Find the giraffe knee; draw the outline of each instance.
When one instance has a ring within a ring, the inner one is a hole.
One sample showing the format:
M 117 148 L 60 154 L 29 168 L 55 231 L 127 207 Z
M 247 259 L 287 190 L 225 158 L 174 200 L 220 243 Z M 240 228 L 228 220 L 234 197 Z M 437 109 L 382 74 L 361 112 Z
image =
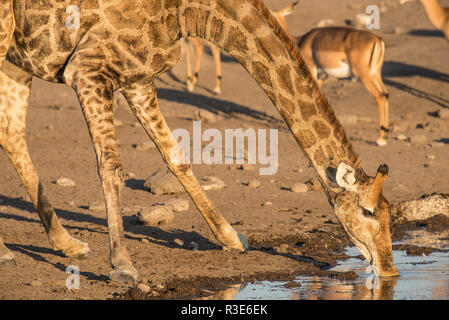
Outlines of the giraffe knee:
M 124 179 L 125 175 L 121 163 L 117 162 L 102 162 L 99 167 L 100 177 L 101 175 L 102 179 L 107 180 L 115 186 L 119 186 L 120 187 L 124 185 Z

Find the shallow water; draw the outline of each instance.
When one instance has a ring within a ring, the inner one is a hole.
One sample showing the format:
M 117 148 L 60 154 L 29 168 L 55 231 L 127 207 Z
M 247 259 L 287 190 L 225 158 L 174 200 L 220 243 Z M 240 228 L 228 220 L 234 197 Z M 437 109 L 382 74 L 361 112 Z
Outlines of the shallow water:
M 264 281 L 239 285 L 234 285 L 213 295 L 211 299 L 232 299 L 247 300 L 262 299 L 279 300 L 283 299 L 330 300 L 336 299 L 351 300 L 377 299 L 400 300 L 428 300 L 432 299 L 449 300 L 449 252 L 434 252 L 426 256 L 407 256 L 405 252 L 393 250 L 394 262 L 401 276 L 397 278 L 385 279 L 376 277 L 368 263 L 357 258 L 351 258 L 341 262 L 330 270 L 341 271 L 355 271 L 358 275 L 358 279 L 341 281 L 324 277 L 312 277 L 300 276 L 295 279 L 294 283 L 300 283 L 300 287 L 285 287 L 286 281 Z M 449 244 L 447 240 L 441 242 L 441 236 L 431 243 L 427 242 L 426 247 L 444 248 L 449 249 Z M 424 244 L 421 238 L 415 235 L 414 241 L 410 239 L 392 244 Z M 354 247 L 348 247 L 346 252 L 350 257 L 360 256 L 359 251 Z

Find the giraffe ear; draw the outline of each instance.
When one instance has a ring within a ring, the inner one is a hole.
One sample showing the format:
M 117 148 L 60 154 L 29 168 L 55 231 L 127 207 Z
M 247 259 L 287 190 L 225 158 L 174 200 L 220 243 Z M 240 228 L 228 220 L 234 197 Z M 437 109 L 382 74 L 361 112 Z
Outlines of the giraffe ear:
M 347 190 L 355 190 L 356 186 L 355 169 L 344 163 L 340 163 L 340 164 L 336 170 L 333 168 L 327 168 L 326 172 L 330 180 L 338 184 L 338 186 Z

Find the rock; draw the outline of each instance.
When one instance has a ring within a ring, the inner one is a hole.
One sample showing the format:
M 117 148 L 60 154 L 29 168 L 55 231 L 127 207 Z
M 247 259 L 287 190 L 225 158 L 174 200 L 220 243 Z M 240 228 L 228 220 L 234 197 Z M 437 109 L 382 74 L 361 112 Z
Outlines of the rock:
M 133 144 L 133 147 L 138 151 L 146 151 L 153 148 L 156 148 L 155 144 L 150 140 L 151 141 L 140 142 L 142 143 L 137 144 Z
M 199 250 L 199 246 L 196 242 L 192 241 L 191 240 L 189 247 L 194 251 L 195 251 Z
M 366 14 L 358 13 L 360 14 L 356 14 L 354 23 L 354 27 L 357 29 L 361 29 L 366 27 L 367 23 L 369 23 L 370 19 L 370 16 Z
M 393 31 L 394 34 L 397 35 L 402 35 L 406 33 L 406 31 L 403 27 L 397 26 L 396 25 Z
M 142 238 L 141 241 L 142 243 L 149 244 L 150 243 L 148 239 L 146 238 Z
M 441 142 L 433 141 L 431 144 L 432 148 L 438 148 L 445 147 L 446 145 L 445 143 Z
M 220 190 L 224 188 L 226 186 L 224 182 L 218 178 L 213 176 L 209 176 L 207 177 L 203 177 L 202 180 L 207 181 L 212 183 L 208 184 L 202 186 L 204 190 Z
M 431 160 L 435 160 L 435 155 L 428 155 L 427 154 L 426 159 Z
M 39 287 L 43 286 L 43 282 L 39 279 L 35 279 L 33 280 L 27 285 L 35 287 Z
M 314 191 L 318 191 L 322 190 L 322 186 L 318 179 L 315 177 L 311 179 L 305 182 L 307 183 L 304 184 L 308 185 L 309 189 Z
M 259 180 L 255 179 L 253 180 L 250 182 L 249 182 L 248 186 L 251 188 L 259 188 L 261 186 L 261 182 Z
M 184 188 L 175 176 L 167 169 L 165 170 L 158 170 L 145 181 L 144 187 L 148 189 L 151 193 L 159 195 L 179 194 L 185 192 Z
M 137 217 L 143 224 L 151 226 L 158 226 L 162 224 L 166 224 L 171 223 L 174 219 L 174 214 L 171 207 L 163 205 L 155 205 L 151 207 L 143 208 L 138 212 Z
M 189 201 L 185 199 L 181 199 L 177 198 L 179 199 L 173 199 L 166 202 L 165 203 L 166 206 L 170 206 L 171 207 L 173 211 L 178 213 L 181 212 L 188 211 L 189 207 Z
M 309 187 L 305 184 L 303 183 L 295 183 L 291 188 L 292 191 L 296 193 L 305 193 L 309 191 Z
M 72 179 L 66 178 L 60 178 L 56 180 L 56 184 L 60 186 L 67 187 L 73 187 L 77 184 Z
M 97 211 L 105 211 L 106 209 L 105 202 L 103 201 L 97 201 L 90 203 L 88 206 L 88 210 Z
M 137 286 L 138 289 L 144 293 L 146 293 L 146 294 L 150 292 L 151 289 L 150 288 L 148 285 L 141 283 L 140 282 Z
M 358 122 L 358 117 L 355 115 L 342 115 L 339 119 L 342 125 L 356 125 Z
M 185 246 L 184 245 L 184 242 L 180 239 L 174 239 L 173 242 L 181 247 Z
M 397 223 L 405 221 L 424 220 L 437 215 L 444 215 L 449 217 L 449 196 L 441 194 L 434 194 L 429 196 L 424 196 L 419 199 L 410 201 L 405 201 L 394 204 L 392 206 L 391 214 L 394 222 Z
M 194 118 L 195 120 L 213 124 L 217 122 L 217 118 L 215 114 L 209 111 L 205 110 L 199 110 L 195 112 Z
M 334 20 L 330 19 L 322 19 L 324 20 L 320 20 L 316 25 L 316 27 L 321 28 L 335 24 Z
M 401 134 L 397 136 L 397 139 L 400 141 L 404 141 L 408 139 L 405 135 Z
M 272 206 L 273 205 L 272 202 L 268 201 L 264 203 L 263 202 L 262 206 L 267 207 L 268 206 Z
M 427 142 L 427 137 L 424 135 L 415 135 L 410 138 L 410 140 L 411 142 L 417 144 L 423 144 Z
M 114 125 L 115 127 L 119 127 L 123 126 L 123 122 L 122 121 L 118 119 L 114 119 Z
M 439 118 L 444 119 L 449 119 L 449 109 L 440 109 L 439 111 L 438 109 L 437 115 Z

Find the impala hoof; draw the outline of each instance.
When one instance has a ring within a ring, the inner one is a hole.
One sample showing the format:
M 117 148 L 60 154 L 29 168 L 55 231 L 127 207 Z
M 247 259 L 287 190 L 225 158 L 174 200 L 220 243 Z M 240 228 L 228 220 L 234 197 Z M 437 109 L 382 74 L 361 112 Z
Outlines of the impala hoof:
M 110 279 L 117 282 L 130 285 L 134 285 L 137 284 L 138 280 L 138 274 L 136 270 L 131 266 L 127 266 L 129 267 L 123 267 L 112 270 L 109 275 Z
M 387 141 L 384 139 L 379 138 L 378 140 L 377 138 L 376 144 L 379 146 L 385 146 L 387 145 Z

